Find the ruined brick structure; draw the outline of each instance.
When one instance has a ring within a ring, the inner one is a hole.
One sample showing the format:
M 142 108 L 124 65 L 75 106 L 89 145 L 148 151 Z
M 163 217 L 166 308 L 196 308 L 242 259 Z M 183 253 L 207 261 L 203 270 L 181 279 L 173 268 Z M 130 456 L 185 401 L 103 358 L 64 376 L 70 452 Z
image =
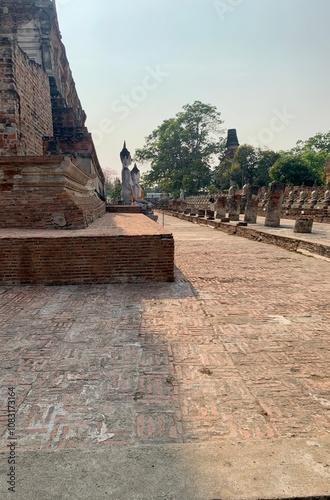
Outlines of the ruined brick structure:
M 29 190 L 40 190 L 40 195 L 47 190 L 50 197 L 52 189 L 66 191 L 65 199 L 80 200 L 76 204 L 82 210 L 80 220 L 92 221 L 106 211 L 101 199 L 104 194 L 104 177 L 95 150 L 91 135 L 85 126 L 86 115 L 83 110 L 76 90 L 59 29 L 54 0 L 0 0 L 0 157 L 4 157 L 0 163 L 0 191 L 5 192 L 8 203 L 5 211 L 1 212 L 4 202 L 0 206 L 1 221 L 7 216 L 8 206 L 16 204 L 15 196 L 23 202 L 28 214 L 22 227 L 40 227 L 40 220 L 52 220 L 53 213 L 37 215 L 35 207 L 32 217 L 29 205 Z M 84 187 L 80 183 L 77 192 L 72 184 L 63 181 L 64 172 L 61 167 L 70 157 L 71 170 L 78 169 L 74 177 L 83 179 L 79 172 L 87 174 Z M 54 166 L 52 183 L 44 182 L 50 173 L 49 164 L 35 159 L 41 157 L 57 157 Z M 83 208 L 86 204 L 90 207 L 94 206 L 95 212 L 86 214 Z M 40 172 L 39 180 L 35 177 L 35 167 Z M 22 184 L 19 179 L 23 176 L 26 182 Z M 34 172 L 28 181 L 30 171 Z M 15 225 L 20 226 L 21 222 L 17 221 Z M 67 228 L 76 226 L 68 224 Z M 8 156 L 12 161 L 8 162 Z
M 229 129 L 227 134 L 226 149 L 226 158 L 233 158 L 237 149 L 238 149 L 239 145 L 239 143 L 236 129 Z

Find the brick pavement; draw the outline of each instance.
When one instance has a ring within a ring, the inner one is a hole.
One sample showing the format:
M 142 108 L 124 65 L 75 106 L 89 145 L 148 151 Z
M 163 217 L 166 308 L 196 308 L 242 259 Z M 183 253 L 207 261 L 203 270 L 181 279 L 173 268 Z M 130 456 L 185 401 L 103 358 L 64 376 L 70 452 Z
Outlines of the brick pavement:
M 18 399 L 17 432 L 20 450 L 44 450 L 81 449 L 140 444 L 187 443 L 236 441 L 257 439 L 330 436 L 330 358 L 329 263 L 185 222 L 167 216 L 165 229 L 173 231 L 176 244 L 176 283 L 166 283 L 49 287 L 0 287 L 0 352 L 1 402 L 6 400 L 7 387 L 15 385 Z M 1 447 L 6 437 L 6 411 L 2 406 L 0 417 Z

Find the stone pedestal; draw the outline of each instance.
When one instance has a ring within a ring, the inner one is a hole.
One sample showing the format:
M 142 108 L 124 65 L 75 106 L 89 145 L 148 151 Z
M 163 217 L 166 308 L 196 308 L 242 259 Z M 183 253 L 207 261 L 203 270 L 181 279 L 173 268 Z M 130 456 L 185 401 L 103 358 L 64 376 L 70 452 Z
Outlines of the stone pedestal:
M 248 200 L 248 196 L 246 195 L 244 196 L 242 196 L 241 199 L 240 210 L 240 214 L 245 214 L 245 212 Z
M 250 223 L 256 223 L 257 221 L 258 206 L 259 202 L 258 196 L 259 190 L 259 186 L 251 186 L 249 192 L 249 197 L 248 197 L 246 206 L 245 213 L 244 221 Z
M 172 211 L 174 212 L 178 212 L 178 202 L 177 200 L 173 200 L 171 206 Z
M 269 193 L 269 200 L 267 205 L 265 222 L 265 226 L 270 227 L 280 227 L 280 219 L 282 206 L 284 195 L 285 185 L 279 182 L 271 185 Z
M 212 220 L 214 220 L 214 211 L 212 210 L 206 210 L 206 218 Z
M 205 210 L 198 209 L 198 213 L 197 216 L 202 218 L 205 217 Z
M 313 219 L 306 217 L 300 217 L 300 218 L 296 220 L 294 228 L 294 233 L 312 233 Z
M 241 196 L 239 195 L 233 195 L 235 196 L 230 196 L 228 199 L 228 213 L 230 221 L 239 221 L 240 209 Z
M 185 211 L 187 207 L 187 203 L 183 201 L 179 201 L 178 204 L 178 210 L 179 212 L 183 212 Z
M 227 200 L 226 196 L 219 196 L 217 200 L 215 209 L 216 215 L 216 219 L 221 219 L 225 217 L 226 216 L 226 212 Z

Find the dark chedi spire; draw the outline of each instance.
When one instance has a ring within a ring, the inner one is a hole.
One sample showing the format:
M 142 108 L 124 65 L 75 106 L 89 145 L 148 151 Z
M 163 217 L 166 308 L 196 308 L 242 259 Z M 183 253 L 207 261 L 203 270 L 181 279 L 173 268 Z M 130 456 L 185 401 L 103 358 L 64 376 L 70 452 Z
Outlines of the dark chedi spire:
M 233 158 L 237 149 L 239 146 L 236 129 L 229 129 L 228 132 L 226 145 L 226 149 L 225 156 L 228 158 Z
M 236 149 L 239 147 L 239 143 L 236 129 L 229 129 L 227 138 L 226 147 L 228 149 Z

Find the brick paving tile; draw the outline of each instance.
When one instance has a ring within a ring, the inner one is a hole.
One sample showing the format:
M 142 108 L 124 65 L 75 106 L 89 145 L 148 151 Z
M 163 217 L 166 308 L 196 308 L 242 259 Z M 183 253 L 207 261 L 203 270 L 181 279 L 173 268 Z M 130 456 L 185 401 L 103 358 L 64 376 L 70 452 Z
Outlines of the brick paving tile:
M 330 262 L 301 255 L 192 224 L 166 216 L 166 231 L 174 233 L 176 248 L 176 279 L 175 283 L 125 284 L 90 286 L 39 287 L 0 287 L 0 394 L 2 402 L 0 416 L 0 445 L 4 446 L 7 435 L 6 402 L 8 387 L 16 386 L 17 428 L 20 450 L 54 450 L 143 443 L 147 444 L 326 436 L 330 434 L 330 312 L 329 308 Z

